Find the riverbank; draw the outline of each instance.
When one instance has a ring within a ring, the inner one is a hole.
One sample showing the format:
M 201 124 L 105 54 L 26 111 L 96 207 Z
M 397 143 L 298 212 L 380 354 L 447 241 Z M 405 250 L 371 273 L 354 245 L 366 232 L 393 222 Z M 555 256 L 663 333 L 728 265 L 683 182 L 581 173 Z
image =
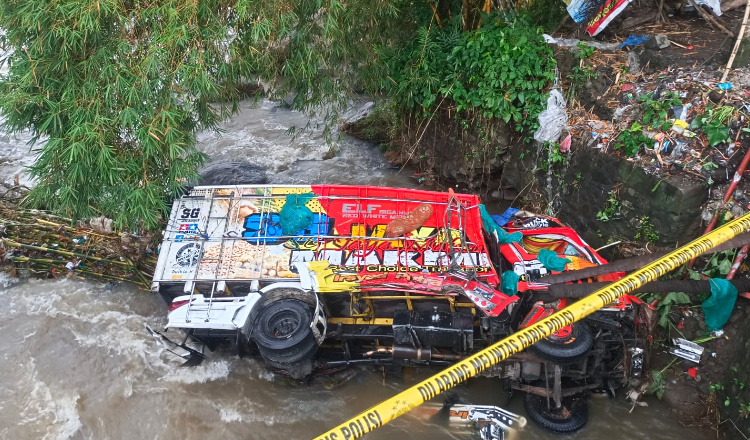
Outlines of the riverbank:
M 494 149 L 484 150 L 481 166 L 472 165 L 471 144 L 456 148 L 457 139 L 472 143 L 472 137 L 458 137 L 450 126 L 460 123 L 444 115 L 436 115 L 415 135 L 393 135 L 395 125 L 375 109 L 375 117 L 347 127 L 351 132 L 384 144 L 390 159 L 416 167 L 420 181 L 435 187 L 455 186 L 482 193 L 490 205 L 519 207 L 554 214 L 573 227 L 595 247 L 610 245 L 604 252 L 610 259 L 650 253 L 683 244 L 701 234 L 715 214 L 721 221 L 744 214 L 750 209 L 750 187 L 740 166 L 750 147 L 747 100 L 750 95 L 750 71 L 746 68 L 733 69 L 723 78 L 733 40 L 718 30 L 707 29 L 699 15 L 683 15 L 663 22 L 619 29 L 628 18 L 624 16 L 595 43 L 606 48 L 591 50 L 592 39 L 571 25 L 552 35 L 558 69 L 558 87 L 566 101 L 567 121 L 558 140 L 544 144 L 523 142 L 505 129 L 493 132 Z M 656 335 L 651 356 L 652 379 L 683 424 L 710 430 L 729 439 L 750 437 L 750 374 L 746 319 L 750 317 L 750 303 L 740 296 L 720 337 L 708 332 L 700 305 L 709 292 L 687 302 L 658 309 L 665 318 Z M 737 250 L 706 257 L 690 272 L 685 270 L 674 276 L 727 277 Z M 694 363 L 668 354 L 674 337 L 699 341 L 704 350 L 700 362 Z M 662 49 L 646 43 L 620 48 L 630 34 L 651 37 L 662 34 L 669 44 Z M 730 11 L 721 18 L 735 33 L 741 22 L 741 11 Z M 740 264 L 737 277 L 748 277 L 748 265 Z M 634 8 L 631 18 L 645 11 Z

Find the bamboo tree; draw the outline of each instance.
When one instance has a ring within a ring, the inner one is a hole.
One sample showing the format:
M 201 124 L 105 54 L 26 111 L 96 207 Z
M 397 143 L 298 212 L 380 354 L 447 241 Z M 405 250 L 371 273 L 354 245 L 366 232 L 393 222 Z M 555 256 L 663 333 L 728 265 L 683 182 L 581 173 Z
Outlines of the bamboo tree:
M 37 159 L 29 171 L 37 183 L 26 202 L 74 220 L 103 215 L 113 219 L 118 228 L 157 230 L 167 210 L 167 202 L 198 177 L 198 170 L 209 158 L 196 146 L 196 132 L 215 129 L 238 109 L 238 88 L 250 81 L 262 81 L 272 99 L 288 99 L 292 108 L 312 114 L 323 113 L 327 129 L 334 125 L 355 89 L 394 101 L 401 112 L 422 106 L 425 111 L 456 88 L 451 84 L 456 28 L 473 33 L 494 3 L 480 0 L 151 0 L 0 0 L 0 45 L 8 71 L 0 79 L 0 115 L 7 133 L 31 132 Z M 427 61 L 436 40 L 447 50 L 438 69 Z M 421 93 L 432 95 L 419 101 L 413 98 Z M 412 58 L 402 50 L 419 52 Z
M 337 1 L 123 0 L 1 0 L 0 21 L 5 31 L 0 38 L 9 73 L 0 82 L 0 112 L 7 132 L 31 131 L 38 156 L 30 171 L 37 183 L 28 200 L 32 206 L 42 206 L 75 219 L 103 215 L 113 218 L 118 227 L 155 229 L 166 210 L 165 200 L 179 193 L 185 182 L 196 179 L 198 168 L 209 159 L 196 148 L 196 131 L 214 128 L 236 110 L 239 84 L 262 77 L 270 83 L 272 96 L 293 95 L 292 107 L 311 112 L 321 108 L 336 109 L 345 102 L 357 71 L 373 62 L 374 48 L 390 37 L 382 28 L 397 27 L 395 2 L 389 0 L 342 2 Z M 328 111 L 332 122 L 337 113 Z

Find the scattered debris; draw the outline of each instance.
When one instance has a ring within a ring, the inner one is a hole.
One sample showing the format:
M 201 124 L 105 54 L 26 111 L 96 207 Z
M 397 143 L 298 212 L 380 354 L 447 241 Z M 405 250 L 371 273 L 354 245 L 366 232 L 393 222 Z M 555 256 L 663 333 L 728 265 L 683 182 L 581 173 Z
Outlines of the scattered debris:
M 697 363 L 699 363 L 702 354 L 704 350 L 700 345 L 682 338 L 675 338 L 672 340 L 675 347 L 669 347 L 669 353 L 681 358 Z
M 647 49 L 658 50 L 664 49 L 670 46 L 670 40 L 666 35 L 660 34 L 651 37 L 645 42 L 645 46 Z
M 62 275 L 66 276 L 100 280 L 111 284 L 126 281 L 134 283 L 147 290 L 150 286 L 151 272 L 156 261 L 149 247 L 152 236 L 142 237 L 131 234 L 116 234 L 111 232 L 112 220 L 102 218 L 94 219 L 84 225 L 75 225 L 72 219 L 57 216 L 43 211 L 23 209 L 12 199 L 0 198 L 0 264 L 8 264 L 12 275 L 16 276 L 24 273 L 35 276 L 57 278 Z

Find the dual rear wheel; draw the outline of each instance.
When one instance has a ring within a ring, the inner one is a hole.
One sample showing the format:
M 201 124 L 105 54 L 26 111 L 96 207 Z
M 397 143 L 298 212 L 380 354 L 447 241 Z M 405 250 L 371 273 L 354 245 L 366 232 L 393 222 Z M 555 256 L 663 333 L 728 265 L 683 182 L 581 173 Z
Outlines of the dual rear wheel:
M 318 348 L 311 326 L 313 319 L 313 311 L 310 305 L 305 302 L 294 299 L 281 299 L 272 302 L 261 309 L 255 321 L 253 328 L 253 337 L 260 353 L 266 364 L 272 367 L 286 371 L 292 378 L 301 379 L 312 372 L 312 359 Z

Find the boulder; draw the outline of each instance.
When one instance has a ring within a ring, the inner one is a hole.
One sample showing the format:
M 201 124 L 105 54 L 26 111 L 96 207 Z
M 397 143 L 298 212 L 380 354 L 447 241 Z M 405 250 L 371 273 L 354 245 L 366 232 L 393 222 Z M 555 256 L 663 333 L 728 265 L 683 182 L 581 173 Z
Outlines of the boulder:
M 667 36 L 662 34 L 657 35 L 653 36 L 646 41 L 645 46 L 647 49 L 656 50 L 660 50 L 669 47 L 671 43 L 670 42 Z

